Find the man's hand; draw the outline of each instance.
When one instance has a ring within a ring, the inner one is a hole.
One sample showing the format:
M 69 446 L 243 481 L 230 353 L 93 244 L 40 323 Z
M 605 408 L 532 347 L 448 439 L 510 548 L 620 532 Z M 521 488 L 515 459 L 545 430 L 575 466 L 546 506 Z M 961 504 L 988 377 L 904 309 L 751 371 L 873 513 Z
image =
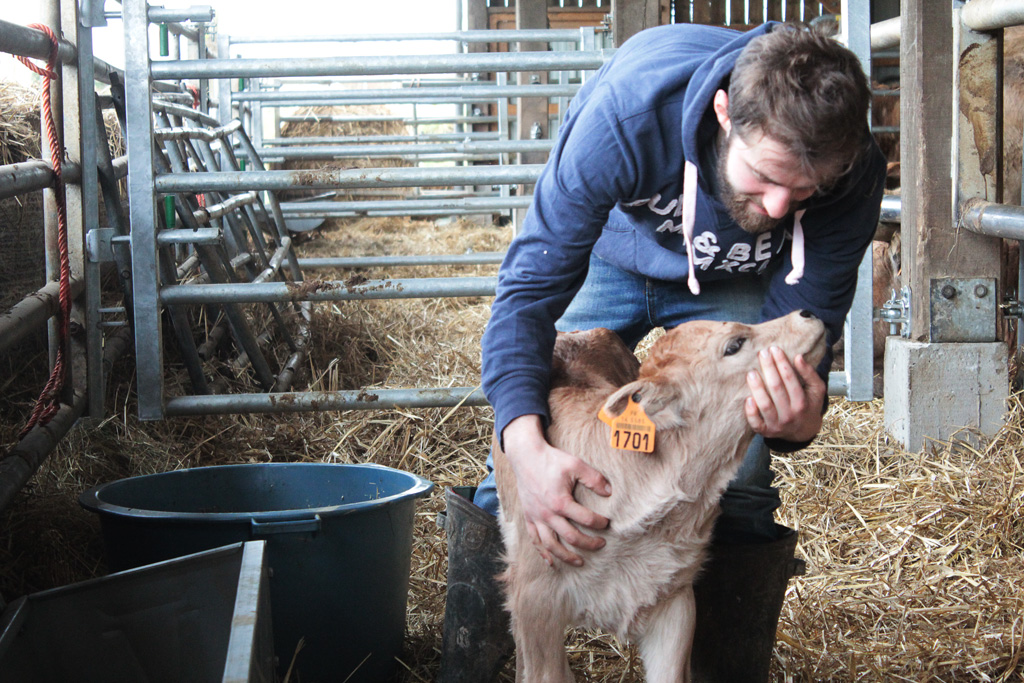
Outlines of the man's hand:
M 778 438 L 799 443 L 809 441 L 817 435 L 822 425 L 822 405 L 828 388 L 812 367 L 799 354 L 792 364 L 782 350 L 776 347 L 759 352 L 762 374 L 753 371 L 748 374 L 747 381 L 752 394 L 745 402 L 745 411 L 748 422 L 755 432 L 770 438 Z
M 573 524 L 592 529 L 602 529 L 608 526 L 608 520 L 576 502 L 572 494 L 577 481 L 600 495 L 611 495 L 610 486 L 604 476 L 578 458 L 548 444 L 544 436 L 539 415 L 524 415 L 509 423 L 503 433 L 504 451 L 515 473 L 518 493 L 531 541 L 550 566 L 553 557 L 572 565 L 581 566 L 584 560 L 568 546 L 594 551 L 604 546 L 605 542 L 602 538 L 583 533 Z

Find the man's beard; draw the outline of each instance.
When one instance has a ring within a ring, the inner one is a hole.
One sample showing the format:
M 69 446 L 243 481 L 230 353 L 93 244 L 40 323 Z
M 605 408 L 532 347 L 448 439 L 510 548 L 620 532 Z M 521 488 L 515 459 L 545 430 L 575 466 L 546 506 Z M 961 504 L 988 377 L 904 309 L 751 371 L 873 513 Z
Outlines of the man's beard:
M 726 169 L 731 133 L 727 135 L 720 135 L 717 143 L 719 147 L 716 172 L 718 176 L 719 199 L 726 207 L 733 220 L 745 231 L 751 234 L 757 234 L 771 231 L 779 224 L 782 219 L 759 213 L 752 209 L 751 204 L 758 202 L 753 196 L 736 193 L 728 178 Z

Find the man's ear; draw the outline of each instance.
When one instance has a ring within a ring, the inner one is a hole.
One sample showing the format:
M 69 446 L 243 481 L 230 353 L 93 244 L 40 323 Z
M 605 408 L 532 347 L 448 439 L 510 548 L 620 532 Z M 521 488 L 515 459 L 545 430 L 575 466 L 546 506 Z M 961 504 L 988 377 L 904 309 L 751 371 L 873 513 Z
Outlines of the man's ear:
M 728 114 L 728 95 L 726 91 L 722 89 L 718 89 L 715 94 L 713 100 L 713 106 L 718 122 L 727 135 L 731 132 L 731 120 Z
M 655 379 L 643 379 L 626 384 L 611 394 L 605 402 L 604 411 L 612 417 L 617 417 L 625 410 L 631 397 L 642 408 L 649 419 L 659 428 L 667 428 L 685 425 L 687 411 L 679 385 L 669 382 L 662 382 Z

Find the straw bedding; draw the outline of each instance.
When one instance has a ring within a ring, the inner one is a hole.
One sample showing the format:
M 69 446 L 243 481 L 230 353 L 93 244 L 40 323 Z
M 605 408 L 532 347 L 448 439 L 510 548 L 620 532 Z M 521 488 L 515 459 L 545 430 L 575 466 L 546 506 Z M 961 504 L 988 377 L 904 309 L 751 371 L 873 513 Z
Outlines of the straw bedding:
M 808 574 L 793 580 L 781 619 L 772 677 L 774 681 L 1022 681 L 1024 633 L 1024 405 L 1017 394 L 1010 402 L 1007 424 L 995 439 L 974 448 L 961 442 L 937 443 L 926 456 L 904 452 L 882 432 L 882 404 L 833 401 L 822 436 L 807 451 L 775 458 L 783 499 L 781 521 L 801 531 L 798 553 L 808 561 Z M 447 485 L 474 483 L 482 477 L 492 424 L 490 409 L 472 408 L 207 417 L 143 423 L 136 418 L 132 362 L 123 360 L 113 371 L 106 420 L 78 425 L 0 518 L 0 595 L 7 599 L 105 573 L 97 521 L 77 506 L 77 494 L 90 486 L 113 479 L 187 467 L 229 463 L 285 461 L 374 462 L 414 472 L 437 483 L 434 493 L 418 506 L 402 681 L 433 681 L 438 665 L 446 570 L 446 540 L 434 523 Z M 321 304 L 315 307 L 311 353 L 297 388 L 346 389 L 359 387 L 472 386 L 480 380 L 479 339 L 488 316 L 488 298 Z M 508 231 L 460 221 L 442 227 L 433 222 L 370 218 L 347 222 L 334 222 L 300 248 L 304 256 L 490 251 L 505 248 Z M 1 359 L 0 442 L 10 447 L 45 376 L 45 343 L 34 338 Z M 568 638 L 573 666 L 582 680 L 597 682 L 642 681 L 642 669 L 635 649 L 605 635 L 573 631 Z M 359 272 L 366 278 L 494 274 L 494 266 L 397 268 Z M 182 371 L 171 370 L 171 391 L 185 382 Z M 314 273 L 325 278 L 348 278 L 347 271 Z M 252 382 L 243 374 L 235 380 L 241 386 Z
M 1024 633 L 1024 481 L 1021 450 L 1022 408 L 1019 396 L 1012 399 L 1007 427 L 987 445 L 937 444 L 929 455 L 907 454 L 889 441 L 881 430 L 882 402 L 862 404 L 834 401 L 821 439 L 808 450 L 775 459 L 783 494 L 782 521 L 801 530 L 800 554 L 808 560 L 808 574 L 793 581 L 780 624 L 773 681 L 1020 681 L 1024 676 L 1021 656 Z M 430 681 L 437 670 L 444 597 L 446 539 L 433 523 L 446 485 L 476 482 L 482 475 L 492 425 L 490 411 L 482 408 L 402 410 L 327 414 L 210 417 L 142 424 L 135 418 L 130 363 L 123 362 L 111 401 L 111 416 L 98 425 L 77 428 L 4 516 L 5 541 L 0 548 L 0 592 L 7 598 L 104 572 L 95 521 L 78 509 L 74 498 L 86 487 L 106 480 L 187 466 L 268 461 L 376 462 L 412 471 L 435 482 L 439 487 L 418 507 L 403 681 Z M 479 375 L 479 338 L 488 315 L 487 299 L 322 304 L 315 314 L 313 349 L 306 376 L 310 388 L 399 387 L 475 384 Z M 309 255 L 347 255 L 398 248 L 437 253 L 501 248 L 508 235 L 498 228 L 456 223 L 445 227 L 398 219 L 366 219 L 334 226 L 306 246 Z M 588 681 L 640 681 L 643 671 L 634 649 L 602 634 L 572 633 L 568 640 L 574 667 Z M 439 267 L 431 275 L 493 273 L 493 267 Z M 368 278 L 415 276 L 414 268 L 363 272 Z

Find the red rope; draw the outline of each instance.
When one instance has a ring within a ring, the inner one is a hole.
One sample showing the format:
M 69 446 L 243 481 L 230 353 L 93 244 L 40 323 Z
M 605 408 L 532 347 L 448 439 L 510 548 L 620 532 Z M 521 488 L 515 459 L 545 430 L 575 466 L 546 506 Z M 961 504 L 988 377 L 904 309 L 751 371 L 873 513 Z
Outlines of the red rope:
M 30 28 L 38 29 L 47 35 L 51 46 L 46 68 L 40 67 L 24 57 L 17 58 L 30 69 L 45 78 L 42 96 L 42 105 L 50 151 L 50 161 L 55 178 L 54 190 L 58 219 L 59 289 L 58 333 L 59 341 L 55 363 L 49 379 L 37 401 L 27 424 L 20 433 L 22 437 L 38 424 L 46 424 L 59 409 L 59 397 L 64 387 L 66 379 L 65 347 L 67 342 L 71 307 L 70 284 L 70 269 L 65 198 L 61 167 L 64 151 L 52 114 L 49 82 L 59 80 L 57 65 L 59 47 L 57 37 L 48 26 L 33 23 Z

